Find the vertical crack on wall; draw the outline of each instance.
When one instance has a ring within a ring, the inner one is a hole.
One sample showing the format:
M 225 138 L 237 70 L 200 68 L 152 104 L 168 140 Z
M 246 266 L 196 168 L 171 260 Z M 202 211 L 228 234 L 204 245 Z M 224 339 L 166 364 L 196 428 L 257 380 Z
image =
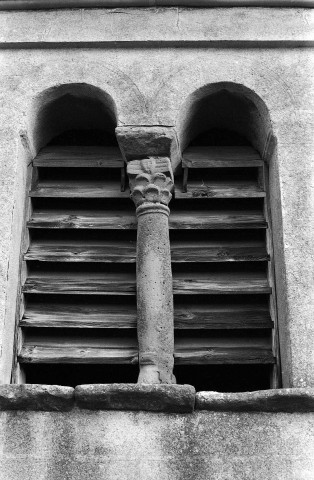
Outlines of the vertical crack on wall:
M 176 27 L 179 31 L 180 29 L 180 10 L 178 6 L 177 8 L 177 12 Z

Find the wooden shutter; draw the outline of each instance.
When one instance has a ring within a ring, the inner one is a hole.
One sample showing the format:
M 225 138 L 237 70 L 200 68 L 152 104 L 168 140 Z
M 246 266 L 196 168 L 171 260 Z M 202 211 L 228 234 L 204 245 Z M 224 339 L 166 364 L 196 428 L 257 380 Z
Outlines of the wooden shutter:
M 278 357 L 278 349 L 275 331 L 276 315 L 271 244 L 271 234 L 267 195 L 267 169 L 258 153 L 249 146 L 225 147 L 190 147 L 184 152 L 182 167 L 183 172 L 176 180 L 176 197 L 171 206 L 170 224 L 175 308 L 175 365 L 268 365 L 272 373 Z M 271 386 L 279 385 L 274 374 Z M 210 383 L 202 387 L 209 390 L 213 388 Z
M 135 276 L 136 242 L 136 221 L 135 210 L 126 184 L 124 163 L 118 147 L 80 147 L 50 146 L 41 150 L 34 161 L 32 189 L 29 193 L 31 201 L 31 209 L 27 226 L 29 245 L 24 257 L 26 272 L 22 288 L 24 308 L 21 312 L 19 324 L 21 334 L 18 361 L 25 366 L 27 382 L 27 372 L 31 372 L 32 364 L 82 364 L 133 365 L 137 363 Z M 113 366 L 110 372 L 111 381 L 121 381 L 120 377 L 115 378 Z M 97 382 L 107 382 L 106 375 L 98 377 Z M 60 379 L 58 383 L 62 383 L 62 366 L 60 368 Z M 41 382 L 50 383 L 48 379 L 39 378 Z

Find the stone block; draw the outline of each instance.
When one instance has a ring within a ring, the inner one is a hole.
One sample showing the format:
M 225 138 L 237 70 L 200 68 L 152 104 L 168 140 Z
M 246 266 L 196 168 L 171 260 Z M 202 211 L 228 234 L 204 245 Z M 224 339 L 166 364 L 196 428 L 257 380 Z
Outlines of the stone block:
M 122 410 L 145 411 L 168 412 L 175 412 L 179 413 L 192 412 L 194 408 L 195 398 L 195 391 L 194 387 L 187 385 L 157 384 L 94 384 L 92 385 L 80 385 L 75 388 L 75 394 L 76 402 L 79 407 L 94 410 Z
M 31 384 L 15 385 L 4 384 L 0 386 L 0 410 L 25 410 L 48 411 L 69 411 L 74 405 L 74 388 L 69 387 L 54 385 Z
M 117 127 L 115 131 L 120 148 L 125 159 L 127 161 L 144 158 L 151 156 L 156 157 L 169 157 L 171 160 L 172 168 L 175 169 L 177 165 L 179 165 L 181 158 L 179 150 L 176 132 L 173 127 L 153 126 L 130 126 L 126 127 Z
M 196 395 L 196 404 L 195 408 L 199 410 L 226 411 L 238 411 L 275 412 L 314 412 L 314 388 L 288 388 L 286 389 L 279 389 L 249 392 L 232 393 L 206 392 L 198 392 Z

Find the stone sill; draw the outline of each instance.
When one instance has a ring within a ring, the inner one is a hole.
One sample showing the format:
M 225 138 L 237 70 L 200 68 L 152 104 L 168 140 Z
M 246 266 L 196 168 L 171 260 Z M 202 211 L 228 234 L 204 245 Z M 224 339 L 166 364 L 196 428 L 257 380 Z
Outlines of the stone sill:
M 241 412 L 285 412 L 289 413 L 298 412 L 314 412 L 314 388 L 288 388 L 286 389 L 263 390 L 252 392 L 226 393 L 212 392 L 198 392 L 196 395 L 196 403 L 195 408 L 198 410 L 224 411 Z
M 195 393 L 195 388 L 189 385 L 107 384 L 79 385 L 75 388 L 53 385 L 26 384 L 24 385 L 0 385 L 0 410 L 5 411 L 15 410 L 34 411 L 69 411 L 76 407 L 84 409 L 98 410 L 141 411 L 176 413 L 191 413 L 195 410 L 234 412 L 276 412 L 297 413 L 314 412 L 314 388 L 296 388 L 234 393 L 204 392 Z

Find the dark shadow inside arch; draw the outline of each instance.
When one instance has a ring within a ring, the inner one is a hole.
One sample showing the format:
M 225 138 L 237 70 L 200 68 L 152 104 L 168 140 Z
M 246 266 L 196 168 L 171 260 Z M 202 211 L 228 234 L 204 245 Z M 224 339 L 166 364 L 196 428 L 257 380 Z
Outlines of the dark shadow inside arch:
M 250 146 L 250 142 L 243 136 L 233 131 L 228 129 L 217 128 L 213 128 L 199 134 L 190 142 L 189 146 Z
M 198 140 L 198 145 L 207 145 L 223 144 L 234 141 L 234 145 L 242 143 L 251 145 L 262 155 L 268 136 L 271 131 L 271 123 L 269 113 L 263 101 L 254 92 L 241 85 L 224 82 L 205 86 L 191 94 L 181 108 L 178 120 L 179 139 L 182 151 L 189 145 L 195 145 Z M 222 138 L 221 132 L 229 132 L 229 137 Z M 213 131 L 212 137 L 208 136 L 208 131 Z M 238 139 L 234 138 L 237 133 Z
M 47 145 L 48 146 L 89 146 L 118 146 L 116 138 L 114 133 L 110 133 L 105 130 L 97 129 L 77 130 L 68 130 L 57 136 L 52 139 Z
M 46 91 L 37 99 L 37 111 L 34 132 L 34 143 L 37 151 L 41 148 L 47 145 L 58 145 L 81 146 L 95 145 L 100 146 L 117 146 L 115 134 L 115 128 L 117 124 L 116 108 L 113 99 L 105 92 L 93 86 L 85 84 L 64 84 L 66 85 L 57 86 Z

